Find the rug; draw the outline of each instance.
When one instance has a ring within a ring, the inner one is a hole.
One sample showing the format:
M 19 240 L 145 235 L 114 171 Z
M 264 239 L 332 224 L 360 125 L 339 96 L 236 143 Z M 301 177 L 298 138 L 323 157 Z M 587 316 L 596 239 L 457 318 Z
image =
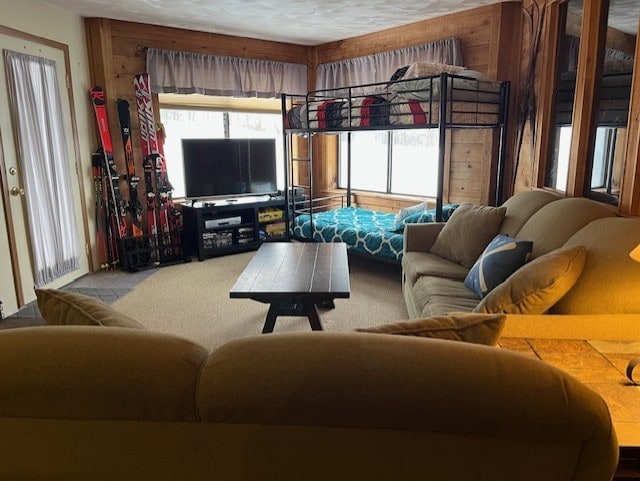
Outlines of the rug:
M 231 340 L 261 334 L 269 305 L 247 299 L 229 299 L 229 291 L 255 252 L 247 252 L 161 268 L 144 280 L 130 293 L 113 303 L 113 307 L 135 319 L 150 330 L 172 334 L 187 338 L 208 347 L 213 348 Z M 358 256 L 350 256 L 350 299 L 335 299 L 335 309 L 318 309 L 324 331 L 339 332 L 350 331 L 358 327 L 367 327 L 408 318 L 401 290 L 401 270 L 399 266 Z M 282 332 L 309 331 L 310 327 L 306 317 L 280 316 L 276 322 L 274 333 Z

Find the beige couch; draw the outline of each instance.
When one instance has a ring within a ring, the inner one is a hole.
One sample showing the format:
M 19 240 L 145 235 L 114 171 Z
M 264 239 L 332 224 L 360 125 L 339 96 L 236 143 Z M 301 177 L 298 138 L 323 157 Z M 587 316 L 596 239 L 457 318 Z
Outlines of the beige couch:
M 640 339 L 640 264 L 630 260 L 629 252 L 640 243 L 640 219 L 619 217 L 610 207 L 585 198 L 561 198 L 547 191 L 531 191 L 518 194 L 505 202 L 506 213 L 498 228 L 499 233 L 533 241 L 532 259 L 536 259 L 564 247 L 581 245 L 586 247 L 586 259 L 581 273 L 571 288 L 541 316 L 518 307 L 503 311 L 509 314 L 503 336 L 546 337 L 576 337 L 596 339 Z M 463 284 L 469 268 L 434 254 L 431 250 L 445 224 L 411 224 L 406 226 L 403 265 L 403 292 L 410 317 L 416 318 L 442 314 L 453 311 L 482 311 L 481 298 Z
M 233 341 L 213 351 L 183 339 L 131 327 L 52 326 L 0 330 L 0 480 L 139 480 L 401 480 L 434 479 L 461 480 L 543 480 L 610 481 L 617 463 L 617 443 L 607 408 L 599 396 L 564 373 L 538 360 L 496 348 L 452 341 L 363 333 L 316 333 L 276 334 Z

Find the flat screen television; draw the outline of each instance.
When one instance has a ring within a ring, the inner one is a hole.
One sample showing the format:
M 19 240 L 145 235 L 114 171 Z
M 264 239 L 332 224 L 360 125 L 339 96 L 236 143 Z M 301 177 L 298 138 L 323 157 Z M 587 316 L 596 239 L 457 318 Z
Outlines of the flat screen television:
M 276 154 L 275 139 L 183 139 L 182 144 L 185 191 L 186 197 L 190 199 L 225 196 L 236 196 L 256 194 L 268 194 L 277 192 Z

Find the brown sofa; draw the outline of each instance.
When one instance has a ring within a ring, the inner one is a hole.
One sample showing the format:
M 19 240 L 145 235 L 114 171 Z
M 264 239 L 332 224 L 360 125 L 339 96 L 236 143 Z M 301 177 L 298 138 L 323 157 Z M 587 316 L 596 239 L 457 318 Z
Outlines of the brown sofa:
M 585 198 L 562 198 L 550 192 L 541 190 L 520 193 L 505 202 L 506 212 L 497 232 L 533 242 L 532 260 L 568 246 L 586 246 L 586 258 L 582 271 L 570 290 L 546 311 L 544 316 L 529 313 L 524 309 L 505 310 L 509 315 L 503 336 L 519 335 L 533 337 L 586 337 L 579 327 L 586 324 L 595 328 L 593 333 L 589 332 L 589 338 L 640 339 L 640 264 L 630 260 L 629 252 L 640 243 L 640 219 L 620 217 L 610 207 Z M 454 311 L 479 311 L 482 307 L 480 297 L 464 285 L 464 280 L 470 268 L 434 254 L 431 250 L 445 224 L 411 224 L 406 226 L 403 261 L 403 292 L 410 317 L 416 318 L 443 314 Z M 618 329 L 611 329 L 612 318 L 619 324 Z
M 316 333 L 276 334 L 233 341 L 213 351 L 183 339 L 132 327 L 53 326 L 0 330 L 0 479 L 15 480 L 260 480 L 412 480 L 416 479 L 479 480 L 537 480 L 610 481 L 617 463 L 617 443 L 607 407 L 598 395 L 563 372 L 537 360 L 502 349 L 452 341 L 365 333 Z

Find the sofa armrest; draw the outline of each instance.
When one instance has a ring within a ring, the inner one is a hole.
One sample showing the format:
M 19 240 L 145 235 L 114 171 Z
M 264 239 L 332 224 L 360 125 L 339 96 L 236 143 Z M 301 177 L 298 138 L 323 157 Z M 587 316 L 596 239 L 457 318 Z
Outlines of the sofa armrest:
M 143 421 L 184 421 L 193 422 L 197 420 L 194 397 L 201 366 L 207 358 L 208 350 L 188 340 L 152 331 L 114 327 L 72 326 L 48 326 L 0 330 L 0 382 L 3 394 L 0 398 L 0 417 L 21 417 L 45 419 Z
M 406 224 L 404 232 L 404 241 L 403 252 L 405 253 L 409 251 L 420 251 L 429 252 L 432 246 L 443 227 L 446 224 L 442 222 L 435 222 L 433 223 L 420 223 Z

